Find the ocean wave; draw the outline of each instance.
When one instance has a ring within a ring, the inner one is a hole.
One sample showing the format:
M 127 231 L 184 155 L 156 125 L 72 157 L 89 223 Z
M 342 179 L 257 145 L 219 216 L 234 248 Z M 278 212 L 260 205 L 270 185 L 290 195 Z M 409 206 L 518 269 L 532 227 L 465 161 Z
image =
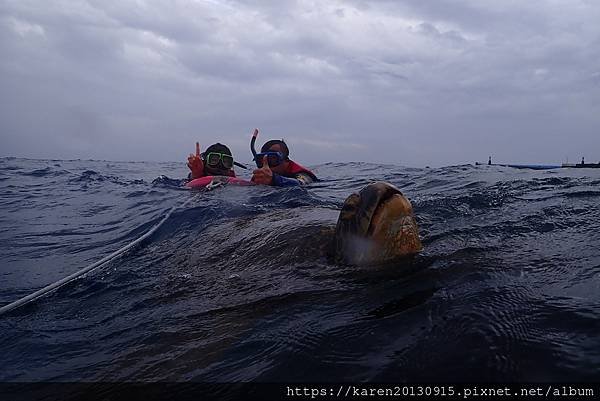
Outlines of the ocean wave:
M 382 381 L 472 378 L 491 381 L 540 379 L 530 372 L 542 372 L 545 378 L 567 380 L 596 375 L 600 347 L 593 322 L 599 311 L 597 287 L 599 213 L 596 204 L 598 179 L 593 171 L 529 171 L 466 165 L 421 169 L 366 163 L 331 163 L 315 166 L 323 180 L 306 188 L 239 187 L 227 186 L 210 191 L 191 191 L 185 188 L 185 164 L 119 163 L 100 161 L 38 161 L 0 158 L 2 226 L 0 233 L 0 297 L 5 304 L 76 271 L 138 239 L 170 213 L 170 217 L 144 242 L 105 265 L 37 301 L 0 318 L 1 364 L 12 368 L 0 372 L 0 380 L 132 381 L 292 381 L 297 380 Z M 333 264 L 325 255 L 345 196 L 376 180 L 386 180 L 399 187 L 412 202 L 425 248 L 419 257 L 382 267 L 357 268 Z

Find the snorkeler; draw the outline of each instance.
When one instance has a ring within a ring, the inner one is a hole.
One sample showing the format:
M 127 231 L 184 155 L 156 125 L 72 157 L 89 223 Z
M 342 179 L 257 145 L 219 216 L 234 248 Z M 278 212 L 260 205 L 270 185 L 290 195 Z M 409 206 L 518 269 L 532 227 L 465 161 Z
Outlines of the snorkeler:
M 283 187 L 305 185 L 317 180 L 316 175 L 306 168 L 289 159 L 289 148 L 283 140 L 269 140 L 261 147 L 261 152 L 255 154 L 255 158 L 258 168 L 253 171 L 252 181 L 257 184 L 279 186 Z M 254 139 L 257 135 L 259 130 L 255 130 Z
M 233 167 L 235 165 L 243 166 L 241 164 L 235 163 L 230 149 L 226 146 L 220 143 L 213 144 L 207 148 L 205 152 L 201 153 L 198 141 L 196 144 L 196 154 L 189 154 L 187 166 L 191 171 L 188 177 L 190 179 L 194 179 L 206 176 L 225 176 L 236 177 Z

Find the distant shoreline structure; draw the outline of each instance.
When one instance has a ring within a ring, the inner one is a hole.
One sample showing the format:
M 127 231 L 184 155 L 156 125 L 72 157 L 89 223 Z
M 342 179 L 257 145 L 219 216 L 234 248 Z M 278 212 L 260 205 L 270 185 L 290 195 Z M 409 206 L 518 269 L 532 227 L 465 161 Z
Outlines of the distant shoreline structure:
M 580 163 L 576 164 L 570 163 L 564 163 L 560 166 L 563 168 L 600 168 L 600 163 Z

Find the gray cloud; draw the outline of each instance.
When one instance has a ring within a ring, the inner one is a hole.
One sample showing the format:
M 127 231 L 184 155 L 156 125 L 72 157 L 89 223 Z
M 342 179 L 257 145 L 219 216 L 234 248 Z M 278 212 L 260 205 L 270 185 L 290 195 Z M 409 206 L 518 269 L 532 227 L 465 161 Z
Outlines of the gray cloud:
M 0 4 L 0 102 L 0 143 L 3 156 L 140 160 L 182 160 L 198 139 L 204 146 L 217 141 L 229 144 L 240 160 L 249 160 L 248 137 L 254 127 L 261 128 L 263 139 L 285 137 L 299 161 L 307 163 L 361 160 L 420 166 L 454 164 L 486 159 L 491 153 L 497 161 L 556 162 L 585 155 L 588 160 L 600 157 L 590 153 L 599 146 L 600 60 L 600 5 L 589 1 L 551 1 L 505 2 L 465 0 L 415 1 L 211 1 L 137 2 L 100 0 L 42 2 L 9 0 Z

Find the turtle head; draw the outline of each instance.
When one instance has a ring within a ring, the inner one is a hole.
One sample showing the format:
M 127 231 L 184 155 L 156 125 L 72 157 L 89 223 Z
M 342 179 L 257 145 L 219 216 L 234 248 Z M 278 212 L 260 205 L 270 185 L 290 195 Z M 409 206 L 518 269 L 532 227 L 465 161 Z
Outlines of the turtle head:
M 333 255 L 336 263 L 341 263 L 353 265 L 362 265 L 383 264 L 418 253 L 422 248 L 418 233 L 418 229 L 411 204 L 394 185 L 383 182 L 375 182 L 366 186 L 357 193 L 350 195 L 346 200 L 339 215 L 335 231 Z

